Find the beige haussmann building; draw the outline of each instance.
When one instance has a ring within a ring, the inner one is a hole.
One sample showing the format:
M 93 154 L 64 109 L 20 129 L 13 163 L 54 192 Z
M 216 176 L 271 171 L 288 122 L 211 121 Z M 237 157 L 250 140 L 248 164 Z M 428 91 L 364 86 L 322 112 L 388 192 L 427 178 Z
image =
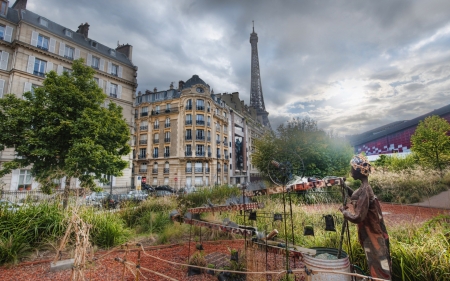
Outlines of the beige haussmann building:
M 132 46 L 127 44 L 112 48 L 104 45 L 89 37 L 89 23 L 80 24 L 77 29 L 72 29 L 53 22 L 45 16 L 34 13 L 26 8 L 27 0 L 18 0 L 9 8 L 9 1 L 0 0 L 0 98 L 7 93 L 13 93 L 19 97 L 24 93 L 42 85 L 46 73 L 53 70 L 60 74 L 64 71 L 71 71 L 72 60 L 83 58 L 86 63 L 96 70 L 95 78 L 99 85 L 108 96 L 107 102 L 115 102 L 123 108 L 123 114 L 130 127 L 130 143 L 134 122 L 133 107 L 137 85 L 137 67 L 132 64 Z M 24 188 L 38 188 L 38 183 L 33 180 L 28 169 L 19 169 L 0 179 L 2 185 L 5 190 L 16 190 Z M 131 163 L 124 171 L 124 176 L 113 179 L 113 186 L 130 186 L 132 182 L 132 153 L 124 158 Z M 14 151 L 10 149 L 0 152 L 0 166 L 4 161 L 9 161 L 15 157 Z M 73 181 L 73 188 L 77 185 L 77 181 Z M 65 181 L 61 181 L 62 188 Z
M 145 183 L 156 186 L 167 185 L 177 189 L 185 187 L 189 188 L 229 183 L 230 142 L 229 133 L 229 109 L 223 101 L 215 97 L 210 88 L 199 76 L 195 75 L 184 83 L 180 81 L 177 90 L 172 84 L 168 90 L 160 91 L 156 89 L 143 93 L 138 93 L 136 100 L 135 116 L 136 120 L 134 174 L 141 182 L 136 181 L 136 184 Z

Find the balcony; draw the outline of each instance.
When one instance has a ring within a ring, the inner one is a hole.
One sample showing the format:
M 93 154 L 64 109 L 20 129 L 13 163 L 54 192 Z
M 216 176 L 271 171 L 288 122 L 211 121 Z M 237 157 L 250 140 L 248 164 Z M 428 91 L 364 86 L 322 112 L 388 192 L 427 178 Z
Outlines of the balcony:
M 192 173 L 192 168 L 186 168 L 186 173 Z
M 196 110 L 199 110 L 204 111 L 206 109 L 204 108 L 206 107 L 202 106 L 197 105 L 196 108 Z
M 147 168 L 140 168 L 139 171 L 141 173 L 147 173 Z
M 152 174 L 157 174 L 158 173 L 158 169 L 157 168 L 153 168 L 152 170 Z
M 36 71 L 34 71 L 33 74 L 41 77 L 45 77 L 45 73 Z
M 109 96 L 115 98 L 117 98 L 117 94 L 112 93 L 111 92 Z
M 168 113 L 172 112 L 171 111 L 171 110 L 172 109 L 168 108 L 163 112 Z
M 192 136 L 185 136 L 185 140 L 192 140 Z
M 216 140 L 216 143 L 219 144 L 222 142 L 220 140 Z
M 71 60 L 73 60 L 73 56 L 70 56 L 64 55 L 64 58 Z
M 159 129 L 159 124 L 156 125 L 156 123 L 153 127 L 155 128 L 153 129 Z
M 156 144 L 160 143 L 159 142 L 159 139 L 153 139 L 153 143 Z
M 170 128 L 170 123 L 165 123 L 165 128 Z
M 138 159 L 146 159 L 146 155 L 144 154 L 139 154 L 138 157 Z
M 148 116 L 148 112 L 141 112 L 141 117 Z
M 192 156 L 192 151 L 185 151 L 185 156 Z
M 168 174 L 169 172 L 169 168 L 164 168 L 163 172 L 164 174 Z
M 186 120 L 185 124 L 188 125 L 192 125 L 192 120 Z
M 203 126 L 205 125 L 205 121 L 203 120 L 196 120 L 196 125 Z
M 205 136 L 196 136 L 196 140 L 199 141 L 204 141 L 205 140 Z
M 205 152 L 201 151 L 197 151 L 196 154 L 196 156 L 203 157 L 205 156 Z
M 192 110 L 192 105 L 187 105 L 185 109 L 188 110 Z
M 229 144 L 228 143 L 227 140 L 224 140 L 223 143 L 225 145 Z
M 197 168 L 196 166 L 195 171 L 195 173 L 203 173 L 203 168 L 199 167 L 201 168 Z
M 164 141 L 165 143 L 169 143 L 170 142 L 170 138 L 165 138 Z
M 140 126 L 140 130 L 143 131 L 147 131 L 148 130 L 148 126 Z
M 48 47 L 37 45 L 36 47 L 42 50 L 47 51 L 48 51 Z M 3 40 L 3 38 L 0 39 Z
M 156 153 L 155 152 L 152 156 L 154 157 L 152 158 L 158 158 L 158 154 Z
M 152 116 L 160 114 L 160 111 L 158 110 L 152 110 L 151 113 Z
M 139 140 L 139 144 L 142 145 L 146 145 L 147 144 L 147 140 Z
M 164 156 L 165 158 L 170 157 L 170 153 L 164 153 Z

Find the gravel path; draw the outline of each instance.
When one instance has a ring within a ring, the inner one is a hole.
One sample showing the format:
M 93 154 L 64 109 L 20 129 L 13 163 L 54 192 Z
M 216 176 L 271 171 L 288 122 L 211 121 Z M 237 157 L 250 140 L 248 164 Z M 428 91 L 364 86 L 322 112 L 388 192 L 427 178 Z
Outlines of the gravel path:
M 412 204 L 413 205 L 425 207 L 429 207 L 445 209 L 450 209 L 450 190 L 448 190 L 436 195 L 431 197 L 424 201 L 424 202 Z

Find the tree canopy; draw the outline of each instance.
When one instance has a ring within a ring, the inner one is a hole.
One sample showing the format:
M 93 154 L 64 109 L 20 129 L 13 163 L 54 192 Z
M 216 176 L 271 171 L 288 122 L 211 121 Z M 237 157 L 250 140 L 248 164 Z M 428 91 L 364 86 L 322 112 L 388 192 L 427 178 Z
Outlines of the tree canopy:
M 419 159 L 419 162 L 424 165 L 440 170 L 442 175 L 443 169 L 449 164 L 450 158 L 450 137 L 448 133 L 450 130 L 450 124 L 444 119 L 436 115 L 425 118 L 425 120 L 419 122 L 414 134 L 411 137 L 411 141 L 412 145 L 411 149 Z
M 0 100 L 0 152 L 6 148 L 14 148 L 17 156 L 14 160 L 4 163 L 0 170 L 0 177 L 9 173 L 14 169 L 30 167 L 32 175 L 42 184 L 49 183 L 54 179 L 60 179 L 66 176 L 66 188 L 70 182 L 70 178 L 79 178 L 82 187 L 94 187 L 94 179 L 104 181 L 104 175 L 120 176 L 128 163 L 120 158 L 130 152 L 130 132 L 127 124 L 122 115 L 122 108 L 113 103 L 109 103 L 108 107 L 104 107 L 106 96 L 93 78 L 95 71 L 91 68 L 83 64 L 83 59 L 73 61 L 72 72 L 64 72 L 60 76 L 52 70 L 47 74 L 42 86 L 35 87 L 33 92 L 24 93 L 24 98 L 19 98 L 10 93 Z
M 294 173 L 298 175 L 304 170 L 304 174 L 308 176 L 342 176 L 347 174 L 349 170 L 349 162 L 353 154 L 353 149 L 344 139 L 330 133 L 327 133 L 317 127 L 317 122 L 310 118 L 301 119 L 297 118 L 279 126 L 277 130 L 278 134 L 272 132 L 268 133 L 260 139 L 255 139 L 255 152 L 252 156 L 252 164 L 256 166 L 263 175 L 268 176 L 268 166 L 271 160 L 282 161 L 287 161 L 293 165 Z

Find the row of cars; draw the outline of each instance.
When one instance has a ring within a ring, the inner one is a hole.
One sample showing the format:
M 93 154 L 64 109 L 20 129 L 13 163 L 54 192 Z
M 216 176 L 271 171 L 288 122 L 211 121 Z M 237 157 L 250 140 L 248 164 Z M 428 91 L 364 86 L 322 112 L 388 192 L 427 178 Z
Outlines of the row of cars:
M 172 188 L 165 186 L 152 187 L 150 186 L 141 186 L 141 190 L 132 190 L 125 194 L 111 194 L 107 192 L 94 192 L 87 196 L 86 197 L 86 204 L 93 205 L 110 209 L 119 208 L 122 206 L 131 202 L 138 203 L 146 199 L 150 196 L 154 196 L 158 197 L 175 195 L 177 193 Z

